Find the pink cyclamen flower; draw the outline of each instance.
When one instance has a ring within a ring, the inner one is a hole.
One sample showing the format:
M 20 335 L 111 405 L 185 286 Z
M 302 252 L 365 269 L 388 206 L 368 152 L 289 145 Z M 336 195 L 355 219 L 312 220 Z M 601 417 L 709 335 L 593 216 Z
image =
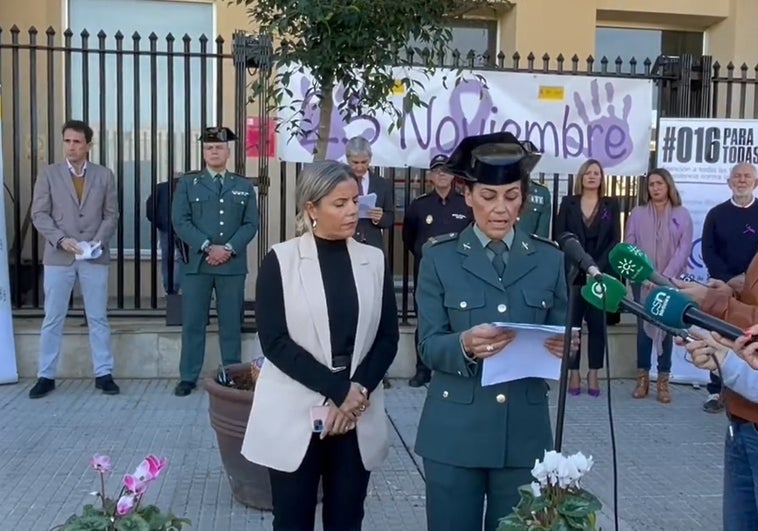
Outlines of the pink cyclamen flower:
M 126 494 L 119 499 L 117 503 L 116 509 L 119 516 L 125 516 L 134 507 L 135 501 L 135 497 L 130 494 Z
M 160 459 L 153 455 L 148 455 L 140 464 L 137 468 L 134 474 L 139 479 L 144 482 L 153 480 L 158 477 L 161 472 L 167 465 L 167 458 Z
M 147 481 L 141 479 L 135 475 L 128 474 L 124 476 L 123 480 L 123 484 L 129 493 L 136 495 L 142 495 L 146 491 L 147 485 Z
M 110 472 L 112 467 L 110 456 L 98 454 L 96 454 L 90 459 L 90 464 L 93 468 L 99 472 Z

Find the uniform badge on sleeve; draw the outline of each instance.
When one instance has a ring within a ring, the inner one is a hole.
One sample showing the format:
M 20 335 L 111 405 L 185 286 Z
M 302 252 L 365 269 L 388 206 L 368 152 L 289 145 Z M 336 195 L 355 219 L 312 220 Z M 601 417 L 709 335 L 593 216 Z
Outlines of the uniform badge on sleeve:
M 427 215 L 427 216 L 425 219 L 426 224 L 431 225 L 433 221 L 433 219 L 432 215 Z

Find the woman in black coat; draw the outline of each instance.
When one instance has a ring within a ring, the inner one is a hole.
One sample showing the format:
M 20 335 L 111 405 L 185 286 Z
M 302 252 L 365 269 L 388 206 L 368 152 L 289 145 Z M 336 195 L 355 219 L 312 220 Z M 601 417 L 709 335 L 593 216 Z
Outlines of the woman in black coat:
M 612 274 L 609 263 L 609 254 L 612 248 L 620 242 L 620 208 L 617 198 L 606 196 L 606 186 L 603 168 L 597 160 L 589 159 L 581 165 L 575 178 L 573 195 L 563 197 L 556 220 L 554 233 L 558 235 L 567 231 L 576 235 L 587 253 L 591 255 L 599 269 L 605 273 Z M 595 397 L 599 396 L 598 370 L 603 368 L 604 355 L 606 346 L 603 328 L 606 317 L 605 313 L 591 306 L 583 300 L 578 291 L 586 282 L 586 275 L 580 272 L 570 288 L 576 290 L 572 326 L 580 326 L 583 320 L 587 322 L 588 338 L 588 393 Z M 574 358 L 571 368 L 568 393 L 578 396 L 581 392 L 581 377 L 579 373 L 580 351 Z

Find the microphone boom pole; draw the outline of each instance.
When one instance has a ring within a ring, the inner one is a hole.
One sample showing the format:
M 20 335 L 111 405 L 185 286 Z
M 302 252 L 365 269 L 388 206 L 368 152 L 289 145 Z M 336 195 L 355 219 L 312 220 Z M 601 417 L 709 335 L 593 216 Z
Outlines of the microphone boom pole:
M 578 354 L 571 351 L 572 335 L 572 320 L 578 296 L 577 289 L 574 283 L 579 273 L 579 269 L 576 265 L 572 264 L 567 275 L 568 293 L 567 309 L 565 323 L 563 354 L 561 364 L 555 433 L 554 450 L 561 453 L 565 418 L 568 384 L 568 377 L 570 365 Z

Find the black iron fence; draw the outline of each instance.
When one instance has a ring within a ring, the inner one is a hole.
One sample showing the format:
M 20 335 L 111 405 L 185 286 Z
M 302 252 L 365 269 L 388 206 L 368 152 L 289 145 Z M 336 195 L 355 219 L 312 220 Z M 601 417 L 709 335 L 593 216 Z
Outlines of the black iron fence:
M 15 26 L 6 31 L 0 29 L 0 78 L 4 115 L 3 128 L 4 178 L 13 306 L 16 314 L 40 314 L 42 308 L 41 241 L 30 221 L 31 194 L 37 172 L 44 165 L 61 160 L 60 127 L 66 118 L 86 119 L 97 133 L 91 160 L 112 168 L 117 178 L 120 217 L 116 236 L 110 247 L 115 262 L 110 291 L 112 315 L 163 314 L 158 233 L 145 217 L 145 198 L 172 175 L 201 167 L 198 133 L 207 125 L 232 125 L 240 138 L 235 145 L 234 164 L 237 173 L 255 173 L 262 221 L 257 245 L 259 257 L 269 248 L 269 241 L 289 238 L 295 212 L 291 200 L 298 164 L 270 163 L 266 110 L 262 100 L 250 109 L 249 83 L 268 79 L 250 61 L 251 38 L 239 32 L 228 42 L 220 35 L 217 39 L 150 35 L 58 32 L 49 27 L 42 36 L 34 27 L 23 32 Z M 510 56 L 452 52 L 443 62 L 483 70 L 644 79 L 654 80 L 657 116 L 758 116 L 758 66 L 751 75 L 747 65 L 722 67 L 707 57 L 660 57 L 654 60 L 630 61 L 572 57 Z M 424 170 L 415 168 L 378 168 L 379 174 L 393 182 L 396 228 L 388 234 L 388 256 L 396 278 L 402 319 L 412 316 L 412 265 L 399 237 L 404 211 L 412 199 L 425 191 Z M 621 200 L 624 218 L 639 201 L 641 176 L 609 176 L 609 190 Z M 573 184 L 573 176 L 541 175 L 537 178 L 552 190 L 554 219 L 559 199 Z M 257 117 L 256 140 L 247 136 L 248 115 Z M 276 200 L 268 204 L 271 191 Z

